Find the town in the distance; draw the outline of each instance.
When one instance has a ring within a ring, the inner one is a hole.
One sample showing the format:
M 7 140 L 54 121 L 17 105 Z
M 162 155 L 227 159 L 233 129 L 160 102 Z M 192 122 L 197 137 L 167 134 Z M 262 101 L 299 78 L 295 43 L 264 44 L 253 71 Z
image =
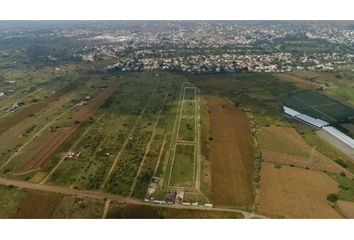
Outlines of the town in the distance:
M 0 218 L 237 218 L 354 218 L 354 21 L 0 21 Z

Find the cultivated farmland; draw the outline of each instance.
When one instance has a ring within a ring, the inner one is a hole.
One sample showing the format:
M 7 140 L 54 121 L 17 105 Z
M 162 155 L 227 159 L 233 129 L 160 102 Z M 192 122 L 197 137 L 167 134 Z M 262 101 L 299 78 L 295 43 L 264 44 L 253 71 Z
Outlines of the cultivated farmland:
M 327 194 L 338 192 L 338 186 L 335 181 L 323 172 L 301 169 L 300 168 L 284 166 L 280 168 L 275 168 L 273 164 L 267 163 L 262 163 L 260 186 L 259 190 L 257 192 L 256 203 L 256 207 L 259 212 L 265 214 L 278 218 L 339 218 L 343 217 L 332 208 L 327 200 Z
M 289 165 L 318 170 L 338 173 L 345 170 L 340 166 L 309 146 L 293 128 L 285 127 L 277 127 L 264 127 L 256 134 L 261 147 L 262 155 L 264 161 L 273 163 Z
M 212 184 L 211 195 L 212 193 L 212 201 L 215 205 L 224 206 L 234 206 L 251 207 L 253 203 L 253 196 L 252 177 L 254 169 L 254 161 L 252 147 L 252 141 L 248 119 L 243 113 L 229 102 L 215 96 L 208 96 L 208 106 L 210 113 L 211 143 L 211 162 Z

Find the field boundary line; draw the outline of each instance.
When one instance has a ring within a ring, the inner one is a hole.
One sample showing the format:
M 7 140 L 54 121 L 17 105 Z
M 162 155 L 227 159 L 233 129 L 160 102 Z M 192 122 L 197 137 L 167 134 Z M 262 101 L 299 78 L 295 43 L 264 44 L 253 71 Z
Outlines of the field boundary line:
M 26 98 L 36 93 L 41 90 L 43 90 L 43 88 L 40 88 L 36 90 L 35 91 L 28 94 L 24 96 L 18 100 L 17 99 L 17 103 L 19 101 L 21 101 Z M 10 106 L 12 104 L 6 104 L 6 105 L 0 108 L 0 112 L 1 111 L 5 108 Z M 1 116 L 0 119 L 1 119 L 5 117 L 12 112 L 8 112 L 10 113 Z
M 110 177 L 114 170 L 120 157 L 129 141 L 129 139 L 135 130 L 139 123 L 141 119 L 144 114 L 146 109 L 149 104 L 150 101 L 148 101 L 143 108 L 139 116 L 137 117 L 135 122 L 132 128 L 129 132 L 123 144 L 114 160 L 114 161 L 101 186 L 100 189 L 103 189 L 105 186 Z M 149 100 L 154 93 L 155 93 L 160 82 L 160 80 L 159 80 L 156 85 L 151 94 L 149 98 Z
M 176 138 L 174 142 L 174 145 L 172 161 L 169 173 L 169 179 L 168 177 L 167 187 L 171 188 L 175 187 L 170 185 L 171 177 L 173 169 L 174 164 L 177 145 L 193 145 L 194 147 L 193 162 L 193 182 L 192 189 L 196 190 L 196 176 L 197 178 L 199 174 L 199 170 L 196 174 L 197 168 L 199 165 L 197 157 L 198 157 L 198 145 L 197 141 L 198 129 L 197 130 L 198 124 L 198 120 L 197 103 L 200 104 L 197 101 L 197 92 L 198 88 L 193 84 L 189 82 L 187 82 L 187 83 L 193 86 L 191 87 L 183 87 L 183 92 L 182 105 L 180 111 L 177 115 L 179 119 Z M 190 101 L 195 103 L 194 105 L 195 109 L 193 119 L 194 117 L 194 141 L 188 141 L 178 140 L 178 135 L 180 127 L 182 116 L 183 118 L 183 105 L 185 101 Z M 185 100 L 185 90 L 187 89 L 193 89 L 194 91 L 194 100 Z M 197 167 L 195 166 L 198 165 Z
M 140 163 L 137 173 L 135 177 L 130 191 L 129 196 L 131 196 L 134 190 L 137 180 L 138 176 L 140 175 L 141 171 L 146 159 L 147 155 L 150 151 L 150 146 L 152 142 L 155 135 L 156 130 L 160 117 L 161 114 L 164 108 L 165 104 L 169 92 L 170 82 L 169 84 L 166 91 L 165 96 L 162 103 L 156 119 L 154 125 L 152 133 L 149 141 L 147 145 L 146 146 L 144 155 L 142 160 Z
M 108 212 L 110 208 L 110 206 L 111 200 L 109 199 L 108 198 L 105 202 L 105 204 L 103 210 L 102 219 L 105 219 L 107 216 Z
M 182 102 L 181 102 L 184 89 L 184 84 L 188 82 L 183 82 L 181 85 L 181 90 L 177 107 L 175 120 L 172 132 L 170 144 L 168 151 L 168 155 L 167 153 L 165 159 L 166 163 L 166 167 L 165 165 L 163 171 L 163 176 L 161 188 L 162 189 L 165 182 L 166 172 L 167 170 L 168 172 L 168 167 L 170 160 L 171 156 L 171 152 L 173 149 L 172 150 L 174 139 L 176 138 L 175 134 L 176 135 L 175 129 L 177 124 L 178 118 L 179 109 L 180 109 Z
M 17 156 L 22 150 L 22 149 L 26 147 L 30 142 L 37 137 L 43 132 L 51 125 L 57 120 L 61 117 L 63 116 L 68 112 L 77 106 L 78 105 L 73 105 L 73 106 L 69 108 L 62 113 L 46 125 L 40 130 L 35 134 L 25 143 L 7 160 L 0 168 L 1 171 L 15 156 Z
M 66 154 L 65 154 L 56 165 L 49 173 L 39 184 L 44 184 L 49 178 L 59 167 L 65 160 L 66 158 Z M 82 135 L 69 150 L 70 151 L 71 151 L 77 147 L 81 141 L 92 128 L 94 126 L 89 126 L 82 134 Z M 105 114 L 102 114 L 102 115 L 95 120 L 96 121 L 100 121 L 98 120 L 102 119 Z
M 174 163 L 175 154 L 176 148 L 176 143 L 178 139 L 178 134 L 180 126 L 181 118 L 183 107 L 183 101 L 185 94 L 185 89 L 184 84 L 189 82 L 184 82 L 183 84 L 182 82 L 181 96 L 179 96 L 183 98 L 180 98 L 180 107 L 177 112 L 176 114 L 177 130 L 173 136 L 173 137 L 171 140 L 171 148 L 173 145 L 173 153 L 171 163 L 168 180 L 167 185 L 168 188 L 170 185 L 170 181 L 173 167 Z M 169 155 L 169 162 L 171 158 L 171 155 Z M 170 152 L 169 152 L 170 154 L 172 153 Z
M 155 165 L 153 176 L 155 177 L 157 171 L 160 163 L 164 148 L 164 147 L 166 143 L 166 135 L 165 133 L 163 139 L 159 153 L 158 159 Z

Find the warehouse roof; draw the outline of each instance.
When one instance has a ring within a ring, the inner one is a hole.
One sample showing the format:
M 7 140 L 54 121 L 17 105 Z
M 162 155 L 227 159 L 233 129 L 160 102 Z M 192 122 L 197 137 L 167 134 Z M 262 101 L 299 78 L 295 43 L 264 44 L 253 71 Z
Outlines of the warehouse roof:
M 324 130 L 329 133 L 333 136 L 335 137 L 352 148 L 354 148 L 354 140 L 348 136 L 341 132 L 335 128 L 330 126 L 326 126 L 328 127 L 323 127 Z

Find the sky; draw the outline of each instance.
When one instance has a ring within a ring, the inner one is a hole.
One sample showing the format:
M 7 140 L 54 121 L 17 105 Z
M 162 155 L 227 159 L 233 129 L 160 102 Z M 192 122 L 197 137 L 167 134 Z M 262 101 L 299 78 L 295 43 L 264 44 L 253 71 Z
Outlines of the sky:
M 149 0 L 0 0 L 0 19 L 5 20 L 110 20 L 196 20 L 200 19 L 205 20 L 312 20 L 354 20 L 354 0 L 260 0 Z

